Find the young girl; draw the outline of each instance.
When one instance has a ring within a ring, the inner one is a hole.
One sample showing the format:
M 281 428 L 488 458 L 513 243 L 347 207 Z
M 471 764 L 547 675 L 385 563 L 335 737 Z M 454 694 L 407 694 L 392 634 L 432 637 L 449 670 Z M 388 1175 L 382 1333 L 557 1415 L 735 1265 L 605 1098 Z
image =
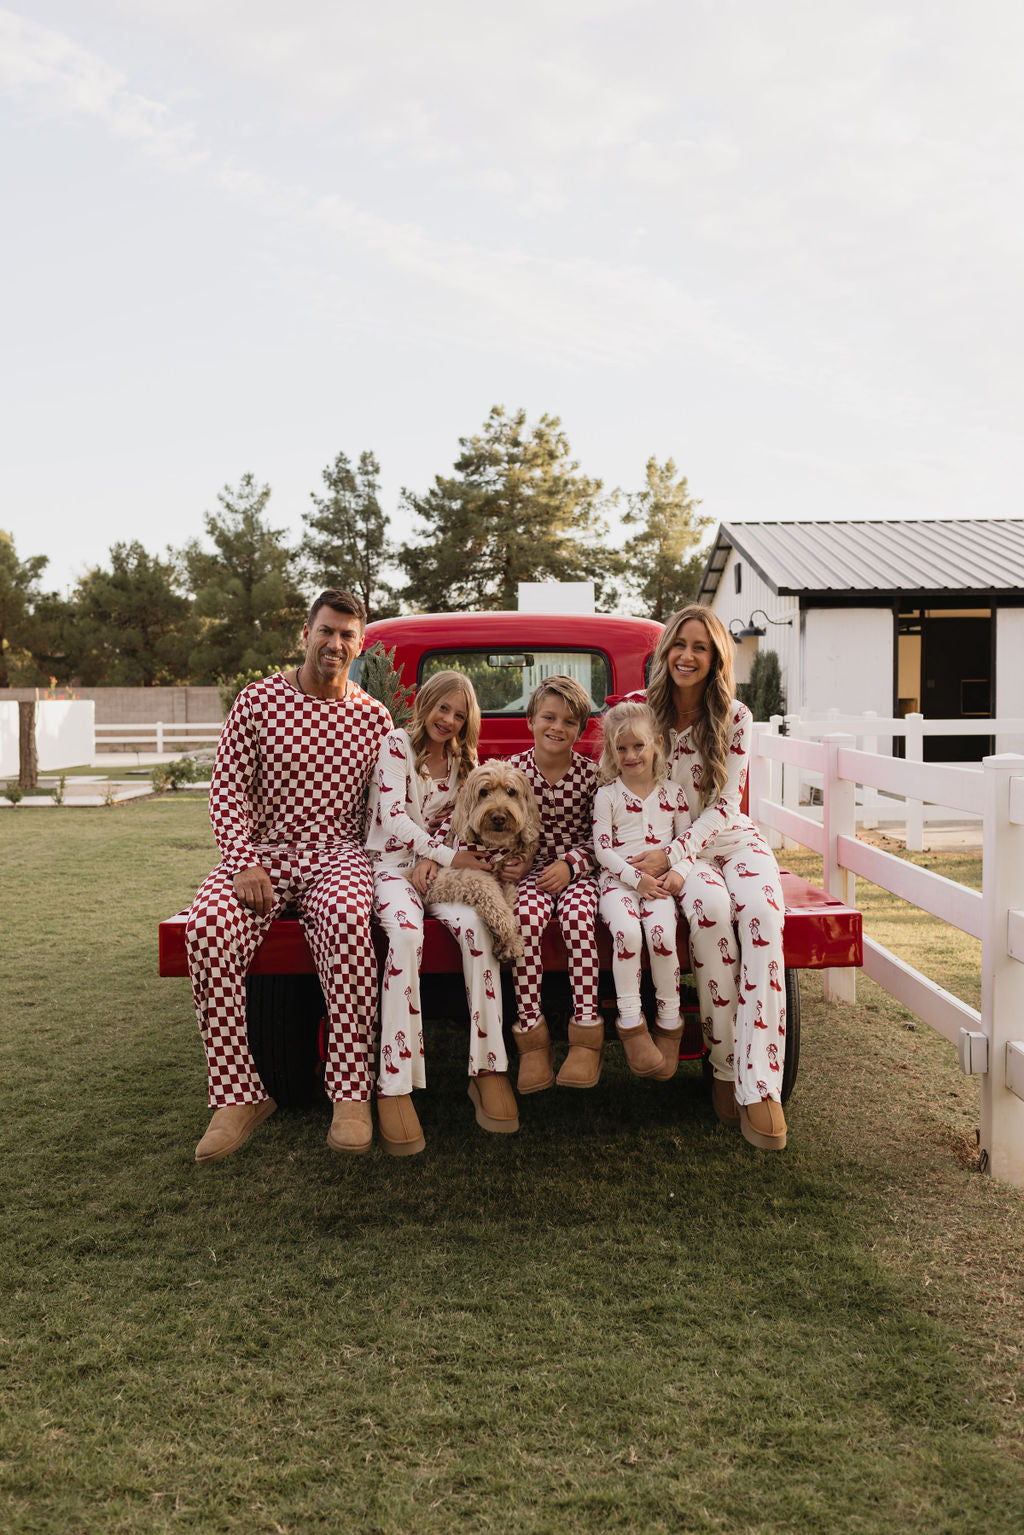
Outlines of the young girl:
M 444 840 L 457 790 L 475 764 L 481 716 L 472 683 L 460 672 L 444 671 L 433 674 L 419 687 L 409 728 L 392 730 L 382 744 L 369 795 L 367 848 L 374 877 L 374 912 L 387 934 L 390 948 L 382 970 L 380 1067 L 377 1086 L 378 1123 L 384 1150 L 394 1155 L 412 1155 L 424 1149 L 425 1142 L 410 1094 L 425 1085 L 419 980 L 424 914 L 422 901 L 440 866 L 487 867 L 485 862 L 469 851 L 454 851 Z M 444 904 L 431 908 L 460 944 L 471 1020 L 469 1061 L 470 1091 L 479 1125 L 495 1133 L 512 1133 L 519 1129 L 516 1101 L 507 1076 L 507 1059 L 502 1032 L 500 971 L 486 926 L 468 905 Z
M 721 620 L 709 609 L 694 603 L 668 618 L 653 659 L 647 699 L 669 744 L 669 775 L 684 791 L 693 818 L 691 828 L 663 854 L 656 850 L 634 859 L 635 866 L 678 894 L 689 925 L 692 962 L 713 1077 L 712 1104 L 721 1123 L 740 1128 L 747 1141 L 762 1150 L 777 1151 L 786 1146 L 787 1126 L 780 1100 L 786 1026 L 783 944 L 784 903 L 777 863 L 758 827 L 740 808 L 748 766 L 752 727 L 751 711 L 734 698 L 733 643 Z
M 594 802 L 594 851 L 601 868 L 599 910 L 614 939 L 613 970 L 619 1013 L 616 1026 L 630 1068 L 635 1075 L 666 1079 L 674 1074 L 678 1054 L 680 969 L 676 949 L 676 913 L 674 899 L 657 878 L 630 865 L 629 856 L 663 849 L 685 832 L 690 820 L 684 793 L 677 785 L 666 782 L 666 762 L 662 738 L 652 711 L 643 703 L 625 701 L 610 709 L 604 720 L 604 742 L 599 772 L 602 782 Z M 658 1010 L 655 1042 L 641 1014 L 640 956 L 646 934 Z M 663 1036 L 675 1047 L 663 1053 Z

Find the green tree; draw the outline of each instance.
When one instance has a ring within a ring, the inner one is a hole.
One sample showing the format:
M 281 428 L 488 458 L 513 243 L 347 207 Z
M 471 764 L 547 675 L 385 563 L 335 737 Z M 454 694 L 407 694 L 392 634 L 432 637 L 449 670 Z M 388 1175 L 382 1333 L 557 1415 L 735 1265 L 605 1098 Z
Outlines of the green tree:
M 630 595 L 644 614 L 661 621 L 695 598 L 704 562 L 697 549 L 711 519 L 696 515 L 700 502 L 690 496 L 686 476 L 677 477 L 676 467 L 671 457 L 661 466 L 653 456 L 646 463 L 645 489 L 628 497 L 629 507 L 622 520 L 625 526 L 639 529 L 623 546 L 624 579 Z
M 183 550 L 182 559 L 193 594 L 193 642 L 189 655 L 189 672 L 194 682 L 212 684 L 241 672 L 259 668 L 266 673 L 298 658 L 298 633 L 307 607 L 293 574 L 296 555 L 285 546 L 283 530 L 271 529 L 264 515 L 271 491 L 247 472 L 236 489 L 226 485 L 217 495 L 223 511 L 205 514 L 205 530 L 215 549 L 211 554 L 194 539 Z
M 64 632 L 65 663 L 77 680 L 86 685 L 154 686 L 187 680 L 190 604 L 179 588 L 179 575 L 175 562 L 150 555 L 138 541 L 114 544 L 110 550 L 110 568 L 97 567 L 80 579 L 70 604 L 70 622 Z
M 379 504 L 379 465 L 372 452 L 363 451 L 355 470 L 343 452 L 321 472 L 327 492 L 323 497 L 311 492 L 314 510 L 303 514 L 306 530 L 299 550 L 305 572 L 318 590 L 327 587 L 348 589 L 361 598 L 370 620 L 390 615 L 396 610 L 393 592 L 383 579 L 382 570 L 394 557 L 394 549 L 389 537 L 388 521 Z
M 752 662 L 749 678 L 746 684 L 737 687 L 737 695 L 750 709 L 755 721 L 766 722 L 774 715 L 784 716 L 786 712 L 786 698 L 782 682 L 781 668 L 778 655 L 774 650 L 759 650 Z
M 0 687 L 32 683 L 41 680 L 33 656 L 35 647 L 39 642 L 39 628 L 35 610 L 41 595 L 38 590 L 38 580 L 48 561 L 46 556 L 33 556 L 23 561 L 18 559 L 12 534 L 0 529 Z
M 401 596 L 419 610 L 514 609 L 519 582 L 592 580 L 602 596 L 617 561 L 603 543 L 606 532 L 601 482 L 581 475 L 558 418 L 544 415 L 531 427 L 522 408 L 511 415 L 496 405 L 478 435 L 461 439 L 452 477 L 436 476 L 433 488 L 418 496 L 403 490 L 403 503 L 421 519 L 420 540 L 403 546 L 398 557 L 408 579 Z

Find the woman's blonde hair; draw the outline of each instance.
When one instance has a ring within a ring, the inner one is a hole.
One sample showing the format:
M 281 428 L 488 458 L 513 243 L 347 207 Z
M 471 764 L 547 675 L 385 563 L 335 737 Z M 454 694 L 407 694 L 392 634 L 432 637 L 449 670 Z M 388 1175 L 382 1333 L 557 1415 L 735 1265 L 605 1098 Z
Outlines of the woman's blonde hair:
M 447 755 L 456 768 L 457 783 L 461 784 L 477 762 L 477 749 L 481 725 L 481 715 L 474 688 L 469 678 L 456 670 L 444 670 L 434 673 L 420 684 L 415 699 L 413 716 L 408 725 L 409 738 L 415 754 L 414 769 L 418 773 L 424 768 L 430 744 L 426 731 L 426 719 L 446 695 L 457 688 L 463 692 L 466 703 L 466 719 L 462 727 L 447 744 Z
M 603 717 L 603 747 L 598 770 L 600 782 L 609 784 L 620 776 L 619 764 L 615 754 L 618 741 L 628 730 L 651 745 L 652 751 L 652 769 L 656 783 L 662 783 L 667 775 L 667 760 L 661 731 L 653 709 L 646 703 L 627 700 L 614 705 Z
M 705 685 L 701 710 L 693 722 L 693 742 L 703 761 L 704 771 L 700 789 L 702 807 L 718 800 L 726 782 L 735 686 L 733 660 L 733 643 L 723 623 L 711 609 L 699 604 L 690 604 L 668 618 L 654 654 L 646 697 L 668 741 L 676 723 L 674 686 L 668 671 L 667 656 L 682 626 L 692 620 L 699 620 L 706 628 L 712 651 L 711 668 Z

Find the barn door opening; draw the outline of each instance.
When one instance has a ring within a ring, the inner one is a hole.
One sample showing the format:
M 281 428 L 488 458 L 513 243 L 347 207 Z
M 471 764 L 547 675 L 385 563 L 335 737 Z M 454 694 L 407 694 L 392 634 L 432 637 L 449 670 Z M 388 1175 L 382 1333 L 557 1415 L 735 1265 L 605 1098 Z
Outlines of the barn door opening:
M 991 609 L 929 609 L 902 610 L 899 616 L 897 711 L 900 715 L 920 711 L 928 719 L 991 719 L 994 693 L 993 658 L 993 625 Z M 925 736 L 924 760 L 943 762 L 978 761 L 993 750 L 991 735 L 979 734 Z

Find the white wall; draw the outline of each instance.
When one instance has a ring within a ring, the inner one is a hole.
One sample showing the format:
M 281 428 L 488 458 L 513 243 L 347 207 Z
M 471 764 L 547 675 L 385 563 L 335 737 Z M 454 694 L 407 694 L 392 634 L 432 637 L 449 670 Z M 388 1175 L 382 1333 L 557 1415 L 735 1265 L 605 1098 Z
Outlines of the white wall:
M 799 701 L 789 698 L 789 710 L 806 718 L 820 718 L 829 708 L 838 708 L 845 714 L 859 714 L 868 710 L 891 717 L 893 706 L 893 617 L 890 608 L 818 608 L 805 611 L 801 630 L 803 693 Z
M 54 772 L 63 768 L 89 764 L 95 753 L 95 704 L 90 700 L 40 700 L 36 706 L 36 743 L 39 769 L 43 772 Z M 0 777 L 16 776 L 19 771 L 19 717 L 18 702 L 0 702 Z
M 788 712 L 797 712 L 795 701 L 800 689 L 799 624 L 799 605 L 796 597 L 780 597 L 735 549 L 730 549 L 711 607 L 726 626 L 735 618 L 745 626 L 753 610 L 760 609 L 772 619 L 783 621 L 765 624 L 766 635 L 748 639 L 737 644 L 734 650 L 734 661 L 737 683 L 748 680 L 753 659 L 760 649 L 772 649 L 778 654 Z M 740 593 L 735 593 L 735 570 L 738 562 L 742 567 Z
M 995 614 L 996 636 L 996 687 L 994 710 L 997 717 L 1021 719 L 1024 714 L 1024 608 L 998 608 Z M 1024 741 L 1021 737 L 997 736 L 995 744 L 996 753 L 1010 752 L 1024 753 Z

